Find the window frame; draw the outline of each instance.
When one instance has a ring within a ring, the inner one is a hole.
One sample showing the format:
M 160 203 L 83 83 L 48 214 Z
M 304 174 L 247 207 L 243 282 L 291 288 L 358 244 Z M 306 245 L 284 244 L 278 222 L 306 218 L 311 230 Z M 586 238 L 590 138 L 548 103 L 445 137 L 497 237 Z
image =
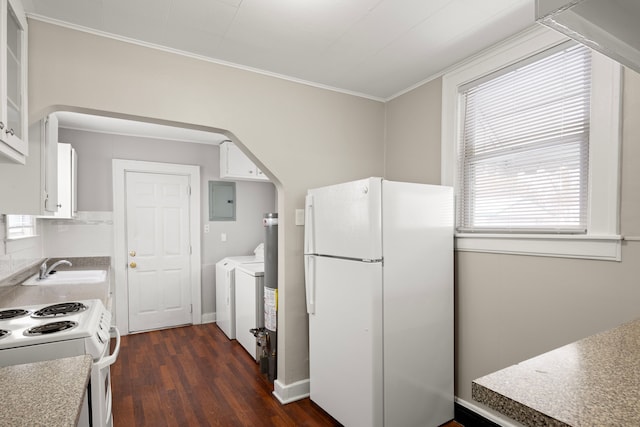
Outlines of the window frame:
M 622 67 L 616 62 L 593 51 L 592 76 L 592 99 L 599 99 L 592 103 L 589 154 L 589 177 L 587 225 L 587 233 L 583 235 L 553 234 L 516 234 L 456 233 L 456 250 L 461 251 L 499 253 L 608 260 L 621 261 L 621 237 L 619 233 L 619 196 L 622 83 Z M 458 187 L 458 149 L 463 120 L 461 112 L 463 96 L 458 89 L 462 86 L 569 40 L 566 36 L 541 26 L 535 26 L 523 32 L 461 64 L 444 75 L 442 97 L 441 184 Z
M 17 215 L 7 214 L 5 217 L 5 235 L 7 241 L 17 240 L 29 238 L 36 237 L 38 236 L 37 231 L 37 220 L 35 216 L 29 215 Z M 23 234 L 17 235 L 12 235 L 10 232 L 11 227 L 10 222 L 10 217 L 31 217 L 31 227 L 24 227 L 31 232 Z

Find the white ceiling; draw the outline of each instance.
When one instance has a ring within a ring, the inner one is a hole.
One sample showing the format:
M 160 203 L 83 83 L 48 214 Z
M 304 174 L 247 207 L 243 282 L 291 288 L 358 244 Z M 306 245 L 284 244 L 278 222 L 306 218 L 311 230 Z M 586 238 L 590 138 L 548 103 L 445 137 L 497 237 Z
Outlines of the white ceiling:
M 186 0 L 22 0 L 29 17 L 55 22 L 200 56 L 218 62 L 380 100 L 386 100 L 415 86 L 468 57 L 534 24 L 534 0 Z
M 386 99 L 438 73 L 457 62 L 533 24 L 535 0 L 164 0 L 22 0 L 28 14 L 156 45 L 170 48 L 237 65 L 380 99 Z

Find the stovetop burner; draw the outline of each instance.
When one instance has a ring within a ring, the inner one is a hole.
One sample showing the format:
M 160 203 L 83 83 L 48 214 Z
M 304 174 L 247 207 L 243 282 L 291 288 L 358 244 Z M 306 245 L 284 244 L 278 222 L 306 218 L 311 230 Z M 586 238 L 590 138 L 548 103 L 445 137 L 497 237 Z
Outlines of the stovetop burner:
M 36 311 L 31 317 L 38 318 L 51 318 L 63 316 L 75 313 L 81 312 L 87 309 L 87 306 L 79 302 L 66 302 L 48 306 Z
M 57 321 L 29 328 L 24 333 L 24 335 L 29 336 L 33 336 L 49 334 L 63 331 L 67 330 L 72 329 L 78 326 L 78 322 L 68 321 Z
M 0 329 L 0 339 L 1 339 L 11 334 L 11 332 L 7 330 Z
M 0 320 L 7 320 L 25 316 L 29 314 L 30 312 L 26 310 L 22 309 L 6 309 L 8 310 L 4 310 L 0 311 Z

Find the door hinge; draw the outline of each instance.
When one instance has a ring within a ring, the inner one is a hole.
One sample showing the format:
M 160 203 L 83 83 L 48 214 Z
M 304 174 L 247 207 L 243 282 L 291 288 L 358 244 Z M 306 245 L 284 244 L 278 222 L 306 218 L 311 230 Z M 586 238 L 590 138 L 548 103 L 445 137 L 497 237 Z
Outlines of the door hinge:
M 192 255 L 193 253 L 192 247 L 190 244 L 189 249 L 189 254 Z
M 190 196 L 191 196 L 191 187 L 189 184 L 187 187 L 187 195 Z

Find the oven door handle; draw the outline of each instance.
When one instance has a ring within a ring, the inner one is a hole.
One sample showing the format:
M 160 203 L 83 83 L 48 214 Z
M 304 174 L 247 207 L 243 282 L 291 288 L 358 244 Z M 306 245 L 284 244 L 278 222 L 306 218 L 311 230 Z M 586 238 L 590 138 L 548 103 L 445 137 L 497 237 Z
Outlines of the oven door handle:
M 116 344 L 114 349 L 111 355 L 107 356 L 96 362 L 96 366 L 98 369 L 102 369 L 111 365 L 115 362 L 119 353 L 121 340 L 121 336 L 119 331 L 116 326 L 110 326 L 110 335 L 114 333 L 116 340 Z

